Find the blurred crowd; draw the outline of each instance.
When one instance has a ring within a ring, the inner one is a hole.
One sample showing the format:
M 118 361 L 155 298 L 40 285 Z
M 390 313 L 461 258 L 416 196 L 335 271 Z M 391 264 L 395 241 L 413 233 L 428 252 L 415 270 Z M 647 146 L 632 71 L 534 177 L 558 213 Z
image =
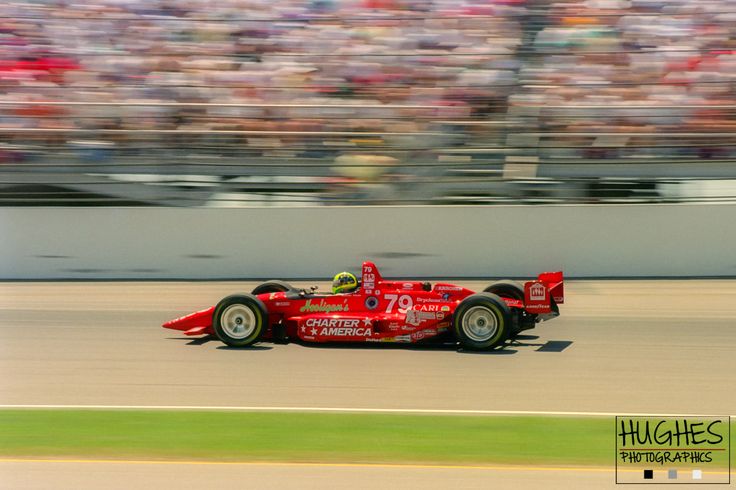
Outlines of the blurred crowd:
M 735 131 L 736 121 L 736 3 L 726 0 L 577 0 L 550 4 L 547 25 L 539 31 L 532 44 L 538 59 L 523 67 L 520 77 L 523 88 L 511 97 L 512 112 L 529 115 L 529 107 L 540 108 L 533 116 L 540 131 L 573 133 L 599 132 L 604 134 L 591 137 L 573 136 L 561 139 L 543 138 L 539 146 L 581 145 L 587 149 L 557 149 L 556 154 L 598 157 L 623 156 L 627 154 L 652 155 L 671 154 L 704 157 L 726 156 L 731 153 L 732 137 L 714 135 Z M 713 133 L 709 136 L 663 137 L 672 132 L 687 133 Z
M 305 154 L 339 158 L 346 148 L 400 160 L 430 147 L 526 147 L 552 156 L 599 157 L 662 155 L 730 156 L 731 149 L 718 134 L 733 131 L 736 70 L 736 4 L 729 0 L 570 0 L 561 3 L 538 0 L 224 0 L 102 0 L 86 3 L 13 0 L 0 4 L 0 143 L 10 150 L 26 145 L 131 148 L 155 147 L 232 146 L 254 156 L 278 148 Z M 713 133 L 710 137 L 662 138 L 668 132 Z M 564 133 L 560 136 L 538 136 L 536 132 Z
M 485 118 L 489 113 L 505 114 L 507 97 L 514 88 L 519 62 L 515 55 L 521 42 L 520 7 L 502 3 L 413 0 L 344 0 L 282 1 L 249 0 L 152 2 L 148 0 L 107 0 L 88 5 L 57 3 L 7 3 L 0 6 L 0 40 L 2 55 L 0 98 L 4 105 L 1 127 L 106 130 L 118 144 L 135 137 L 150 139 L 152 134 L 117 133 L 109 130 L 183 131 L 188 142 L 208 137 L 203 133 L 215 131 L 246 131 L 227 140 L 257 147 L 354 144 L 421 147 L 437 142 L 440 134 L 465 134 L 456 122 Z M 99 105 L 11 105 L 7 102 L 37 102 L 94 103 Z M 318 138 L 277 134 L 285 132 L 328 132 Z M 468 129 L 483 132 L 482 126 Z

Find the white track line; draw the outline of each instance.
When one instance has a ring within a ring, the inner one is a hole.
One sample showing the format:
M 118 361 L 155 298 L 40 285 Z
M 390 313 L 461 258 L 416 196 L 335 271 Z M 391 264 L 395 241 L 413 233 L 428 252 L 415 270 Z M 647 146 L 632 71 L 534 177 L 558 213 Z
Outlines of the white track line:
M 184 410 L 207 411 L 266 411 L 299 412 L 346 413 L 391 413 L 424 414 L 477 415 L 531 415 L 554 416 L 577 416 L 600 417 L 627 416 L 658 417 L 712 417 L 712 414 L 682 414 L 603 412 L 568 411 L 536 411 L 514 410 L 469 410 L 457 409 L 373 408 L 321 407 L 262 406 L 222 406 L 148 405 L 85 405 L 63 404 L 0 404 L 0 409 L 103 409 L 126 410 Z M 736 414 L 729 416 L 736 418 Z

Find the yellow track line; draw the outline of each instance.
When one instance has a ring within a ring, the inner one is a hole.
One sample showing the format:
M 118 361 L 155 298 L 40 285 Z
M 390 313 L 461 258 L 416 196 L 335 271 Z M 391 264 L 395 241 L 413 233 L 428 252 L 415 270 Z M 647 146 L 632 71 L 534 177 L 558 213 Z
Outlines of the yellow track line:
M 506 466 L 478 465 L 402 464 L 370 463 L 320 463 L 298 462 L 258 462 L 236 461 L 229 462 L 219 461 L 197 461 L 133 460 L 70 459 L 16 458 L 0 458 L 0 463 L 51 463 L 74 464 L 129 464 L 152 465 L 198 465 L 203 466 L 210 465 L 233 466 L 282 466 L 326 468 L 366 468 L 427 469 L 476 470 L 517 471 L 584 472 L 614 472 L 614 467 L 567 467 L 510 465 Z M 717 475 L 728 474 L 728 472 L 706 471 L 702 473 Z M 640 472 L 642 469 L 619 469 L 620 472 Z

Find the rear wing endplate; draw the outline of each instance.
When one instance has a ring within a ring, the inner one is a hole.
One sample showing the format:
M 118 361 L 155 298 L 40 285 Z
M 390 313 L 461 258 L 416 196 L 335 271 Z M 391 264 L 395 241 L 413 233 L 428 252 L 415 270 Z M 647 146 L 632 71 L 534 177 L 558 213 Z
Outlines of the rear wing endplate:
M 550 313 L 553 309 L 552 304 L 560 304 L 564 303 L 564 283 L 563 274 L 560 270 L 556 272 L 545 272 L 539 275 L 537 280 L 526 282 L 524 286 L 524 292 L 525 298 L 524 302 L 526 310 L 531 313 Z

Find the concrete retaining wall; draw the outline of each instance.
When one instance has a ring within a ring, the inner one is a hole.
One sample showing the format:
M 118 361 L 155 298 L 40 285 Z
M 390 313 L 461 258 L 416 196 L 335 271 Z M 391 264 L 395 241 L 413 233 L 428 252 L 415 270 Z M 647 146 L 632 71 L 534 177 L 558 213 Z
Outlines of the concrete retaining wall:
M 596 205 L 412 207 L 342 207 L 210 209 L 179 208 L 0 208 L 0 279 L 116 279 L 305 278 L 328 277 L 340 270 L 358 270 L 362 259 L 373 259 L 388 277 L 527 277 L 542 271 L 563 269 L 567 277 L 614 276 L 736 276 L 736 204 L 670 204 L 666 205 Z

